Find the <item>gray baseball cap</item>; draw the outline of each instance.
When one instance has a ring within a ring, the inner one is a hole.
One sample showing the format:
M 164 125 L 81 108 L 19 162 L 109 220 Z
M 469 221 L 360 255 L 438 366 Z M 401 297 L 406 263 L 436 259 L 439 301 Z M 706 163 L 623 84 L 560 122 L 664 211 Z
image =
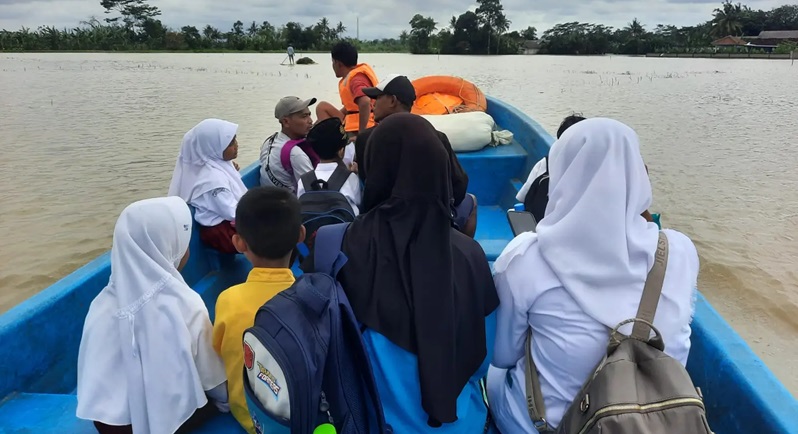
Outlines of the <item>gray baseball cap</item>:
M 304 110 L 318 101 L 315 97 L 307 100 L 303 100 L 295 96 L 287 96 L 282 98 L 281 98 L 275 107 L 275 118 L 279 119 Z

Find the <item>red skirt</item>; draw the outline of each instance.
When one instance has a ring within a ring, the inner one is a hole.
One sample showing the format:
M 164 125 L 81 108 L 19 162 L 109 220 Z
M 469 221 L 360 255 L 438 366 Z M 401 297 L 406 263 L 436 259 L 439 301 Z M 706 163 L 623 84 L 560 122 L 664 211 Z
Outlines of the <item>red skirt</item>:
M 224 253 L 233 254 L 237 253 L 232 241 L 232 236 L 237 233 L 230 221 L 224 221 L 221 223 L 212 227 L 200 226 L 200 240 L 208 246 L 220 252 Z

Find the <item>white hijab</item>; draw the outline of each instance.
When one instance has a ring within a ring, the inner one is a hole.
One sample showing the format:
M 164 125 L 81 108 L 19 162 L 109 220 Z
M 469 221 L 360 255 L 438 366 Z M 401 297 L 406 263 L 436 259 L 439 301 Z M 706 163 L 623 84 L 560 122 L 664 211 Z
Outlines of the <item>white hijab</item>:
M 135 434 L 163 433 L 171 434 L 199 408 L 207 403 L 206 392 L 226 381 L 223 363 L 212 347 L 212 327 L 207 309 L 201 297 L 186 284 L 177 268 L 189 245 L 192 223 L 190 211 L 185 202 L 176 196 L 138 201 L 128 206 L 121 214 L 115 227 L 111 255 L 111 276 L 108 284 L 93 301 L 85 321 L 78 359 L 77 417 L 113 425 L 132 425 Z
M 549 268 L 585 313 L 606 326 L 613 327 L 621 320 L 635 315 L 648 271 L 652 267 L 658 239 L 658 226 L 648 222 L 641 215 L 651 204 L 652 192 L 649 178 L 640 153 L 638 136 L 631 128 L 615 120 L 595 118 L 583 121 L 569 128 L 551 148 L 549 160 L 549 199 L 544 219 L 537 225 L 537 233 L 522 234 L 509 244 L 495 265 L 496 272 L 503 272 L 514 257 L 526 252 L 536 242 L 545 263 L 535 265 Z
M 238 125 L 227 121 L 216 119 L 206 119 L 199 123 L 185 134 L 181 146 L 168 192 L 168 196 L 178 196 L 188 203 L 205 193 L 220 188 L 225 188 L 229 190 L 239 199 L 247 191 L 241 179 L 240 173 L 236 170 L 231 161 L 224 161 L 223 153 L 237 134 Z

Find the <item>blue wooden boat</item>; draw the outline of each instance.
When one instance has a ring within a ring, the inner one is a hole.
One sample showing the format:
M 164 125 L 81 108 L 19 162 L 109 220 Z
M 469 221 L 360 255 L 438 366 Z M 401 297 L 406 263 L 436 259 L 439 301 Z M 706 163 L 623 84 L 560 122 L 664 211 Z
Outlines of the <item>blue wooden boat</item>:
M 110 274 L 110 254 L 106 253 L 19 305 L 0 317 L 0 433 L 95 433 L 91 423 L 76 418 L 76 364 L 83 322 L 91 301 L 106 284 Z M 798 433 L 798 402 L 704 298 L 698 296 L 688 368 L 695 383 L 703 392 L 711 426 L 718 434 L 735 434 Z M 469 191 L 478 196 L 480 205 L 477 238 L 492 262 L 513 236 L 504 213 L 515 201 L 514 196 L 534 163 L 545 154 L 553 140 L 536 122 L 507 104 L 489 97 L 488 111 L 502 128 L 512 130 L 516 140 L 513 144 L 460 155 L 460 160 L 471 180 Z M 183 273 L 187 281 L 203 298 L 212 314 L 218 294 L 228 287 L 244 280 L 251 266 L 242 256 L 221 256 L 202 247 L 195 230 L 191 243 L 191 259 Z M 231 416 L 224 415 L 209 422 L 199 433 L 243 433 Z M 243 169 L 243 178 L 248 186 L 258 185 L 258 163 Z

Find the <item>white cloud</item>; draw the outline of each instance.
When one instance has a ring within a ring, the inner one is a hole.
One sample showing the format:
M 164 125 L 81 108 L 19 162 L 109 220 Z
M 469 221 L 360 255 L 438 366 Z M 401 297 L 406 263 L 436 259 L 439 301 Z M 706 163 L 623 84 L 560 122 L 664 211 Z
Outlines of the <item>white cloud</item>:
M 162 12 L 161 20 L 170 27 L 178 28 L 184 25 L 202 26 L 210 24 L 227 31 L 237 19 L 246 23 L 268 21 L 278 27 L 288 21 L 296 21 L 306 25 L 314 23 L 324 15 L 335 24 L 341 20 L 348 29 L 347 36 L 355 36 L 358 16 L 361 39 L 396 37 L 401 31 L 409 28 L 409 20 L 416 13 L 432 17 L 445 28 L 450 18 L 474 8 L 474 4 L 453 0 L 384 0 L 367 4 L 353 0 L 322 0 L 315 2 L 264 2 L 260 0 L 243 0 L 223 2 L 207 0 L 151 0 L 150 4 L 159 7 Z M 511 29 L 523 29 L 530 25 L 537 27 L 540 32 L 557 23 L 572 21 L 592 22 L 621 27 L 637 16 L 649 29 L 657 24 L 692 25 L 708 20 L 714 8 L 720 5 L 719 0 L 503 0 L 505 11 L 512 24 Z M 53 25 L 57 27 L 73 27 L 92 15 L 102 19 L 105 15 L 99 0 L 0 0 L 0 28 L 15 30 L 23 26 L 35 28 L 41 25 Z M 769 9 L 784 4 L 788 0 L 754 0 L 745 3 L 754 8 Z

